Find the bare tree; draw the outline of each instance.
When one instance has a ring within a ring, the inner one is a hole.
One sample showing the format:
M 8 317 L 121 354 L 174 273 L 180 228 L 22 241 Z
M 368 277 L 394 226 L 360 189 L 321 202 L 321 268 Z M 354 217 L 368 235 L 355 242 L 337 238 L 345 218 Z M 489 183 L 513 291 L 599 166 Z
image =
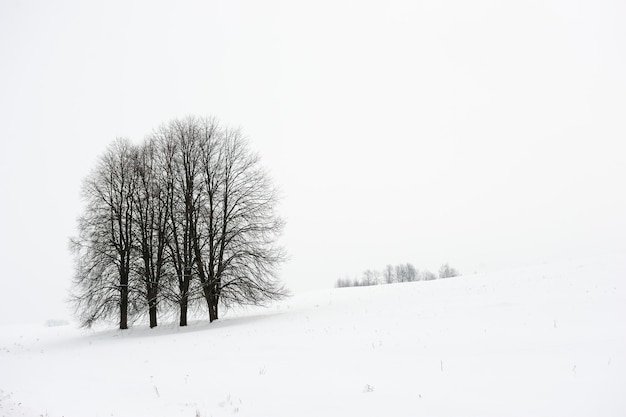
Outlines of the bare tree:
M 194 119 L 190 122 L 197 125 L 199 134 L 198 139 L 198 151 L 201 165 L 200 176 L 202 187 L 199 197 L 199 206 L 200 211 L 194 224 L 192 237 L 198 274 L 203 294 L 208 307 L 210 322 L 218 318 L 218 311 L 217 306 L 219 299 L 218 277 L 219 271 L 218 258 L 222 248 L 220 238 L 222 234 L 224 222 L 220 214 L 222 210 L 222 198 L 224 183 L 224 162 L 225 154 L 223 144 L 222 134 L 216 121 L 212 119 Z
M 378 270 L 373 270 L 374 279 L 375 285 L 377 285 L 381 283 L 381 272 Z
M 77 260 L 76 272 L 73 289 L 72 300 L 78 316 L 83 326 L 89 327 L 99 320 L 119 314 L 119 328 L 124 329 L 128 328 L 129 305 L 134 303 L 130 293 L 131 268 L 133 252 L 133 210 L 132 197 L 136 187 L 134 164 L 136 153 L 135 149 L 126 139 L 118 139 L 111 145 L 100 159 L 97 167 L 83 183 L 83 197 L 86 203 L 86 212 L 79 220 L 79 236 L 71 241 L 71 245 Z
M 383 275 L 385 283 L 389 284 L 393 283 L 395 279 L 394 274 L 393 265 L 389 264 L 385 267 Z
M 205 153 L 208 162 L 205 167 L 217 167 L 212 174 L 205 169 L 203 193 L 209 198 L 211 193 L 216 197 L 213 216 L 203 216 L 205 230 L 215 228 L 208 235 L 209 240 L 207 284 L 209 291 L 205 292 L 211 321 L 218 318 L 218 307 L 220 303 L 225 305 L 240 304 L 260 304 L 283 297 L 287 293 L 276 277 L 277 268 L 285 258 L 283 249 L 277 245 L 277 239 L 282 231 L 284 223 L 276 211 L 278 196 L 269 176 L 261 165 L 258 155 L 250 151 L 247 142 L 238 130 L 222 129 L 220 136 L 210 136 L 216 139 L 213 144 L 206 139 L 207 148 L 216 147 L 214 163 L 210 163 L 210 155 Z
M 348 279 L 350 278 L 341 279 L 343 278 L 338 278 L 336 282 L 336 288 L 351 287 L 353 284 L 352 280 Z
M 408 280 L 408 276 L 407 272 L 406 265 L 402 264 L 398 264 L 397 266 L 396 264 L 395 271 L 396 279 L 398 283 L 407 282 Z
M 455 277 L 459 275 L 458 271 L 450 266 L 447 262 L 440 267 L 439 272 L 439 278 L 444 278 Z
M 417 281 L 418 277 L 418 272 L 416 268 L 410 263 L 406 263 L 406 277 L 408 282 L 410 282 Z
M 196 261 L 194 254 L 194 242 L 195 228 L 197 224 L 199 191 L 200 157 L 198 150 L 198 130 L 193 118 L 183 120 L 175 120 L 160 128 L 155 135 L 160 144 L 164 162 L 164 175 L 165 189 L 172 195 L 168 200 L 168 230 L 169 238 L 166 243 L 168 253 L 175 275 L 175 289 L 168 290 L 168 296 L 179 305 L 179 326 L 186 326 L 189 304 L 195 297 L 195 292 L 192 283 Z
M 162 278 L 166 270 L 166 248 L 169 241 L 168 223 L 170 216 L 172 193 L 163 174 L 165 172 L 162 155 L 159 151 L 158 142 L 153 138 L 148 138 L 144 144 L 138 149 L 135 167 L 137 182 L 136 191 L 133 195 L 133 199 L 135 218 L 134 224 L 135 238 L 139 261 L 137 267 L 137 273 L 143 280 L 145 290 L 144 294 L 148 306 L 150 327 L 157 327 L 157 307 Z
M 363 272 L 362 286 L 366 286 L 377 285 L 377 276 L 376 271 L 374 271 L 369 269 Z
M 178 297 L 181 308 L 181 325 L 186 322 L 186 304 L 196 298 L 192 277 L 197 275 L 197 285 L 205 299 L 211 321 L 219 319 L 219 305 L 248 304 L 262 304 L 270 300 L 281 298 L 286 292 L 276 277 L 277 268 L 284 259 L 284 251 L 275 243 L 283 228 L 283 220 L 276 214 L 277 193 L 261 164 L 258 155 L 250 152 L 247 142 L 238 130 L 222 129 L 214 119 L 189 117 L 183 120 L 175 120 L 161 130 L 168 164 L 169 177 L 173 183 L 174 196 L 172 200 L 170 253 L 178 278 Z
M 434 280 L 438 277 L 435 274 L 428 270 L 423 270 L 420 274 L 420 279 L 424 281 L 427 281 Z
M 219 318 L 219 305 L 260 304 L 283 297 L 287 293 L 276 277 L 278 267 L 286 256 L 277 241 L 283 227 L 283 221 L 276 211 L 278 195 L 267 172 L 262 167 L 258 155 L 249 150 L 248 144 L 239 131 L 221 128 L 214 119 L 189 117 L 169 122 L 150 135 L 142 146 L 136 148 L 123 140 L 116 141 L 101 159 L 99 166 L 85 182 L 86 212 L 79 222 L 80 236 L 71 244 L 77 258 L 77 271 L 74 304 L 85 325 L 90 325 L 96 320 L 110 317 L 119 306 L 121 328 L 128 328 L 129 304 L 134 314 L 147 308 L 151 327 L 157 326 L 157 306 L 162 300 L 167 308 L 177 304 L 179 310 L 179 325 L 186 326 L 189 306 L 199 306 L 201 299 L 205 300 L 211 322 Z

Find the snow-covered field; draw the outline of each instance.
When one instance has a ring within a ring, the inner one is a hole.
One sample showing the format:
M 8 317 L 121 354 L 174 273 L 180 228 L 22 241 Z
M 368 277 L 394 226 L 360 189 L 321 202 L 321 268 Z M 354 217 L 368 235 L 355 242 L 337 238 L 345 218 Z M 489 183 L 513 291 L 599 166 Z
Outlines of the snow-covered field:
M 212 325 L 199 320 L 183 330 L 171 324 L 151 330 L 141 326 L 128 330 L 81 331 L 69 326 L 45 327 L 4 326 L 0 328 L 0 416 L 122 416 L 346 416 L 613 416 L 626 415 L 626 263 L 601 261 L 590 263 L 553 264 L 513 271 L 436 281 L 331 290 L 293 297 L 272 307 L 230 314 Z

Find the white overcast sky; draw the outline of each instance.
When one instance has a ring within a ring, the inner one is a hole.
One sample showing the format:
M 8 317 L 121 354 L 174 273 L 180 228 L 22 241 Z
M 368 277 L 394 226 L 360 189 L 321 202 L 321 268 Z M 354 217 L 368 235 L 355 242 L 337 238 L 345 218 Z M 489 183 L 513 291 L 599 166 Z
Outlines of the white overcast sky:
M 1 1 L 0 13 L 0 321 L 17 320 L 17 301 L 23 300 L 26 320 L 42 320 L 66 315 L 63 304 L 74 268 L 67 247 L 81 209 L 80 186 L 99 154 L 118 135 L 137 141 L 161 123 L 188 114 L 217 116 L 224 124 L 242 127 L 284 193 L 280 209 L 287 221 L 283 242 L 292 257 L 282 270 L 282 279 L 295 292 L 332 286 L 337 278 L 360 276 L 363 270 L 406 261 L 434 271 L 445 260 L 466 273 L 591 256 L 626 253 L 626 2 L 617 0 L 423 1 L 142 1 Z

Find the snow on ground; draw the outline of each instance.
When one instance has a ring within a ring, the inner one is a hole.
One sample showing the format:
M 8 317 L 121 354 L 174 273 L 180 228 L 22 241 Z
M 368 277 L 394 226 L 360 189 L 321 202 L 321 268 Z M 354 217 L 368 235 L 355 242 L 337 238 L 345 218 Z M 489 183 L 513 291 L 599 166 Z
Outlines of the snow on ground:
M 294 297 L 270 308 L 230 314 L 212 325 L 199 320 L 183 330 L 171 324 L 150 330 L 142 326 L 131 330 L 80 331 L 68 326 L 46 327 L 3 326 L 0 330 L 0 416 L 77 416 L 321 416 L 420 416 L 587 416 L 591 415 L 614 416 L 626 414 L 626 284 L 626 262 L 553 264 L 520 270 L 426 282 L 328 290 Z

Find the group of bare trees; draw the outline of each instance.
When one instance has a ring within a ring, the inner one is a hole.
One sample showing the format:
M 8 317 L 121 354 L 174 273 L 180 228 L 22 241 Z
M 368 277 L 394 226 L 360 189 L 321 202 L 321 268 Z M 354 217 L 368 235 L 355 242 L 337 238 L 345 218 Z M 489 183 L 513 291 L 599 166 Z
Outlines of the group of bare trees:
M 434 280 L 438 278 L 446 278 L 459 276 L 459 272 L 455 269 L 450 267 L 448 263 L 443 264 L 439 270 L 438 276 L 426 269 L 421 271 L 417 269 L 410 263 L 400 264 L 394 266 L 389 263 L 382 271 L 367 269 L 363 274 L 362 279 L 339 278 L 336 282 L 336 287 L 367 286 L 382 284 L 387 284 L 420 281 L 427 281 Z
M 249 150 L 247 143 L 239 131 L 220 127 L 214 119 L 191 117 L 173 121 L 150 134 L 141 145 L 137 146 L 124 139 L 117 139 L 100 158 L 97 166 L 84 182 L 83 195 L 86 205 L 78 226 L 79 235 L 70 242 L 76 261 L 76 272 L 71 299 L 81 323 L 89 327 L 98 321 L 119 318 L 119 329 L 127 329 L 129 321 L 148 314 L 150 327 L 156 326 L 158 314 L 178 311 L 180 326 L 186 326 L 189 308 L 205 308 L 211 321 L 219 318 L 219 306 L 238 304 L 259 304 L 285 296 L 285 290 L 276 278 L 276 269 L 284 259 L 283 251 L 276 243 L 284 223 L 275 210 L 277 194 L 257 155 Z

